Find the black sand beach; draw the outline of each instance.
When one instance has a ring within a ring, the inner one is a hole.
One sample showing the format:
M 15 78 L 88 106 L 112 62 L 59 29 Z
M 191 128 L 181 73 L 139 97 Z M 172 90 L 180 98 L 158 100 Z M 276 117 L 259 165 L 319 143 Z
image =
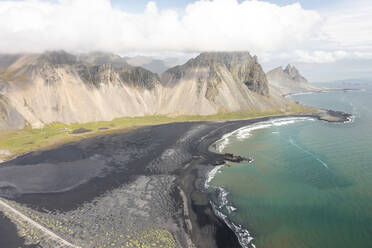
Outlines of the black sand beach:
M 20 247 L 24 245 L 24 241 L 22 238 L 18 237 L 16 227 L 11 221 L 10 219 L 9 219 L 0 212 L 0 247 L 15 248 Z
M 119 199 L 128 203 L 119 206 L 125 210 L 129 205 L 125 224 L 130 225 L 135 222 L 136 226 L 150 228 L 154 224 L 170 231 L 180 247 L 240 247 L 237 237 L 222 220 L 214 215 L 208 196 L 204 189 L 206 175 L 215 165 L 224 163 L 223 155 L 210 152 L 208 148 L 225 134 L 244 126 L 276 118 L 283 118 L 283 116 L 247 120 L 222 122 L 198 122 L 176 123 L 145 127 L 129 132 L 91 138 L 77 143 L 72 143 L 47 151 L 29 153 L 0 165 L 0 175 L 7 175 L 0 179 L 0 195 L 40 211 L 62 213 L 76 210 L 102 196 L 114 195 L 115 189 L 122 189 L 126 192 L 142 184 L 144 193 L 151 192 L 151 197 L 136 199 L 136 193 L 120 193 Z M 9 238 L 9 242 L 23 242 L 21 238 L 16 238 L 16 228 L 10 226 L 9 220 L 0 217 L 0 229 L 8 228 L 5 240 Z M 32 167 L 32 174 L 30 179 L 25 178 L 23 171 L 29 172 Z M 120 214 L 114 214 L 114 219 L 125 218 Z M 106 212 L 114 212 L 115 204 L 112 209 L 105 209 Z M 300 117 L 319 117 L 312 115 L 304 116 Z M 44 169 L 52 164 L 48 170 Z

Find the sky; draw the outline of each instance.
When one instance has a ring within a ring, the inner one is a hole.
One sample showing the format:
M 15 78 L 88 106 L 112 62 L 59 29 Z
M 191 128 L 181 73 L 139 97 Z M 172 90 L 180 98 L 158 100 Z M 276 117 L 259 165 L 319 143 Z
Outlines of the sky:
M 0 53 L 41 52 L 47 50 L 65 50 L 71 52 L 80 53 L 100 50 L 125 55 L 146 55 L 160 58 L 169 57 L 189 58 L 205 51 L 248 51 L 258 57 L 265 70 L 280 66 L 284 66 L 289 63 L 296 66 L 311 81 L 327 81 L 351 78 L 372 78 L 372 4 L 370 0 L 216 0 L 135 0 L 17 0 L 9 1 L 0 0 Z
M 309 9 L 317 9 L 317 10 L 331 7 L 339 4 L 341 0 L 300 0 L 302 1 L 294 0 L 269 0 L 268 2 L 282 6 L 296 3 L 300 3 L 304 8 Z M 120 0 L 112 0 L 112 5 L 123 10 L 129 11 L 133 13 L 141 13 L 148 3 L 148 0 L 138 0 L 134 1 Z M 157 0 L 156 3 L 159 9 L 175 9 L 181 11 L 189 4 L 195 2 L 191 0 Z M 241 0 L 237 1 L 240 2 L 244 2 Z

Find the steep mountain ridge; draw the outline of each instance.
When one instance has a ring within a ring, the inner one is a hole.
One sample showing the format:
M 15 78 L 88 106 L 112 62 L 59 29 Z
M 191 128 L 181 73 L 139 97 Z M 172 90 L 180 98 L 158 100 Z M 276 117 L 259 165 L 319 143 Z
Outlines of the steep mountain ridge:
M 93 52 L 86 54 L 80 54 L 77 56 L 78 60 L 82 62 L 82 63 L 86 63 L 94 65 L 99 65 L 110 64 L 114 67 L 116 68 L 120 68 L 129 66 L 126 59 L 118 55 L 110 53 L 95 51 L 97 52 Z
M 10 105 L 9 100 L 9 99 L 2 95 L 0 95 L 0 130 L 13 129 L 19 129 L 24 127 L 26 123 L 24 119 L 16 109 Z
M 19 54 L 0 54 L 0 70 L 4 70 L 5 69 L 17 60 L 21 55 Z
M 209 52 L 207 53 L 203 53 L 193 59 L 189 60 L 186 64 L 172 68 L 165 72 L 162 80 L 168 84 L 171 82 L 175 83 L 184 77 L 182 74 L 192 77 L 196 75 L 200 79 L 205 77 L 204 72 L 195 70 L 195 68 L 203 68 L 209 72 L 208 79 L 214 78 L 217 76 L 221 76 L 221 72 L 224 70 L 230 73 L 236 81 L 243 83 L 251 90 L 262 95 L 269 95 L 268 83 L 265 74 L 257 61 L 257 57 L 253 57 L 247 52 Z M 214 83 L 209 82 L 210 84 Z
M 274 93 L 270 94 L 267 79 L 256 58 L 246 52 L 226 53 L 204 53 L 182 65 L 168 70 L 160 76 L 143 68 L 129 65 L 117 55 L 98 53 L 77 56 L 61 51 L 22 55 L 1 73 L 0 96 L 4 99 L 1 103 L 0 129 L 21 128 L 29 123 L 32 127 L 41 127 L 47 123 L 58 122 L 70 123 L 109 120 L 119 117 L 128 116 L 138 116 L 162 114 L 167 115 L 202 115 L 215 114 L 222 111 L 247 111 L 251 112 L 270 111 L 286 108 L 291 102 Z
M 309 83 L 299 72 L 297 68 L 288 64 L 286 68 L 284 70 L 285 73 L 288 74 L 291 79 L 297 82 L 304 83 Z
M 315 91 L 321 90 L 321 88 L 316 87 L 310 84 L 299 72 L 297 68 L 288 64 L 284 70 L 281 66 L 270 71 L 266 74 L 269 82 L 270 88 L 273 91 L 283 95 L 302 92 Z
M 180 114 L 180 109 L 190 114 L 212 114 L 223 111 L 241 111 L 256 112 L 272 110 L 289 104 L 275 94 L 269 95 L 268 85 L 265 74 L 260 66 L 257 62 L 257 58 L 252 56 L 246 52 L 212 52 L 208 53 L 203 53 L 197 57 L 188 61 L 186 64 L 169 69 L 162 76 L 162 82 L 164 86 L 174 92 L 166 97 L 166 101 L 172 108 L 170 112 Z

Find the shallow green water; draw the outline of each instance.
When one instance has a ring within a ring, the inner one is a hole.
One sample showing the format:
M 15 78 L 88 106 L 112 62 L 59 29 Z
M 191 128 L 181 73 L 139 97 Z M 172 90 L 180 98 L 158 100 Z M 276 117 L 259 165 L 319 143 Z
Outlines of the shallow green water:
M 318 121 L 300 121 L 286 125 L 277 124 L 266 128 L 252 131 L 250 138 L 241 138 L 238 132 L 229 137 L 229 143 L 223 151 L 241 155 L 254 157 L 255 162 L 251 164 L 238 164 L 224 168 L 211 182 L 211 186 L 224 186 L 230 193 L 227 198 L 237 210 L 230 213 L 223 207 L 222 212 L 228 215 L 229 219 L 247 229 L 254 238 L 253 243 L 258 248 L 310 248 L 314 247 L 341 248 L 365 248 L 372 247 L 372 85 L 365 84 L 357 87 L 368 89 L 366 91 L 340 92 L 333 92 L 294 96 L 293 98 L 309 105 L 352 112 L 357 117 L 353 123 L 341 124 L 334 124 Z

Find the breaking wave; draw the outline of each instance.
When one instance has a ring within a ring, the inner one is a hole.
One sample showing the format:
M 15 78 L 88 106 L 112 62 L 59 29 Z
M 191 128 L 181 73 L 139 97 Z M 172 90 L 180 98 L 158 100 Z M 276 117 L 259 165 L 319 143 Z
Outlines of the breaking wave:
M 227 197 L 229 193 L 224 187 L 216 187 L 214 190 L 216 200 L 211 202 L 212 207 L 215 214 L 225 222 L 231 230 L 233 230 L 236 235 L 238 239 L 240 244 L 245 248 L 253 248 L 255 247 L 252 242 L 254 238 L 250 235 L 249 231 L 241 226 L 234 223 L 229 219 L 227 215 L 237 210 L 237 208 L 232 205 L 228 200 Z M 227 214 L 224 214 L 225 211 Z
M 325 92 L 324 90 L 322 91 L 309 91 L 294 93 L 285 94 L 284 97 L 289 98 L 293 96 L 303 95 L 307 95 L 316 93 L 320 93 Z
M 205 188 L 208 189 L 210 185 L 209 184 L 215 176 L 216 174 L 220 172 L 220 169 L 225 165 L 218 165 L 220 166 L 216 166 L 207 174 L 207 178 L 205 182 Z
M 260 129 L 262 129 L 274 126 L 281 126 L 291 124 L 302 121 L 313 120 L 315 119 L 308 117 L 296 117 L 290 118 L 286 118 L 274 119 L 272 120 L 261 122 L 240 128 L 230 133 L 223 135 L 221 139 L 216 142 L 216 150 L 220 153 L 222 153 L 225 148 L 230 144 L 230 139 L 233 135 L 234 136 L 239 140 L 243 140 L 249 138 L 251 135 L 252 131 Z

